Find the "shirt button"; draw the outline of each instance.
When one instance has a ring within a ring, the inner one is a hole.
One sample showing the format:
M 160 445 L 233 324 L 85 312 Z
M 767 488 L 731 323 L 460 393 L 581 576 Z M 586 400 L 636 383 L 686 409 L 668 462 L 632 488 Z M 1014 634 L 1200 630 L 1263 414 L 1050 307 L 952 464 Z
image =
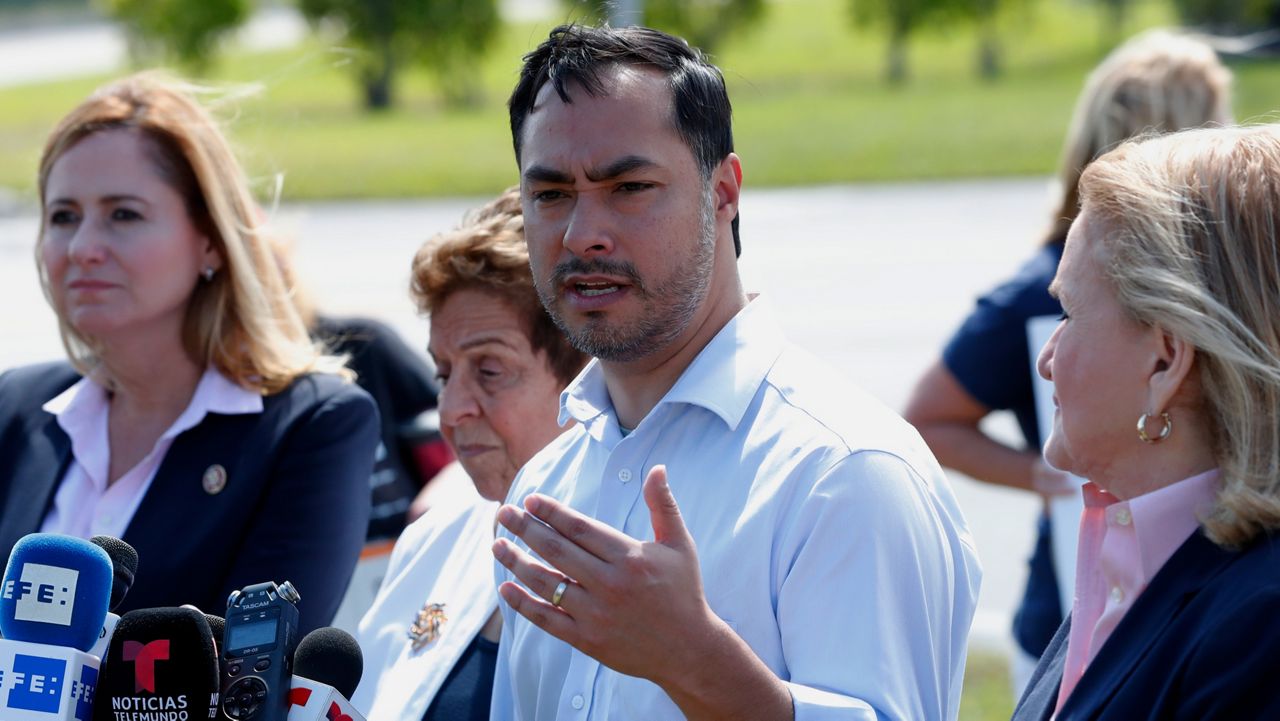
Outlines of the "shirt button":
M 1122 526 L 1128 526 L 1132 520 L 1130 512 L 1126 509 L 1121 508 L 1115 513 L 1115 522 Z
M 623 468 L 618 473 L 618 477 L 621 482 L 626 483 L 630 481 L 632 477 L 630 470 Z
M 1122 602 L 1124 598 L 1124 594 L 1121 588 L 1117 586 L 1112 588 L 1110 592 L 1110 598 L 1113 602 L 1118 604 Z
M 576 710 L 582 709 L 585 703 L 584 697 L 580 695 L 576 695 L 572 698 L 571 703 L 572 707 Z

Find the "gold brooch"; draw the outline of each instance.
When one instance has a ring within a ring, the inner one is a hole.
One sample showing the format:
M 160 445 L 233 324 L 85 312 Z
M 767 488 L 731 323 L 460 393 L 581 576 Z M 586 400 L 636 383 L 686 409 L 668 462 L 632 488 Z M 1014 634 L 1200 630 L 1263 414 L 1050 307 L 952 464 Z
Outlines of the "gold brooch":
M 414 623 L 409 627 L 408 636 L 412 643 L 412 649 L 416 652 L 439 637 L 441 627 L 448 619 L 444 612 L 445 604 L 427 602 L 416 614 Z

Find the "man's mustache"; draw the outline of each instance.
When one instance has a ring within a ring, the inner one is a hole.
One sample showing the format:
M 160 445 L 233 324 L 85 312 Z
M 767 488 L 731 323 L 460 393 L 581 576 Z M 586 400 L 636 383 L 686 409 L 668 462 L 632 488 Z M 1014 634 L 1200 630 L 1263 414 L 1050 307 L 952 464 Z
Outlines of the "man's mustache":
M 575 257 L 558 264 L 555 268 L 551 279 L 552 287 L 561 287 L 567 283 L 570 276 L 575 275 L 604 275 L 626 279 L 628 283 L 640 291 L 644 292 L 644 285 L 634 265 L 630 262 L 601 259 L 586 259 Z

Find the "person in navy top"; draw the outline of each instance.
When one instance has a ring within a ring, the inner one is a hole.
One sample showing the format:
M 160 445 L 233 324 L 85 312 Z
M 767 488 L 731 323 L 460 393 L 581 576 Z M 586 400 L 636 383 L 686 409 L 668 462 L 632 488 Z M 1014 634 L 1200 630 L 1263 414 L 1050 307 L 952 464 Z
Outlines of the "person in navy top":
M 1016 695 L 1062 620 L 1059 584 L 1073 581 L 1056 577 L 1051 548 L 1048 497 L 1075 490 L 1064 475 L 1043 463 L 1032 380 L 1032 348 L 1028 345 L 1027 321 L 1035 317 L 1061 315 L 1061 306 L 1047 291 L 1061 257 L 1065 238 L 1079 207 L 1077 185 L 1081 173 L 1092 159 L 1134 134 L 1230 122 L 1230 74 L 1206 44 L 1160 30 L 1137 37 L 1112 53 L 1090 76 L 1076 106 L 1059 173 L 1060 196 L 1050 226 L 1040 246 L 1014 277 L 983 296 L 944 348 L 942 355 L 919 379 L 904 416 L 916 426 L 942 464 L 983 482 L 1034 492 L 1043 498 L 1025 590 L 1012 625 L 1018 653 L 1013 664 Z M 980 421 L 990 413 L 1003 410 L 1013 412 L 1024 442 L 1018 447 L 1009 446 L 980 430 Z
M 1042 658 L 1013 716 L 1014 721 L 1280 719 L 1280 695 L 1274 690 L 1280 651 L 1280 477 L 1280 268 L 1276 219 L 1280 214 L 1280 126 L 1267 127 L 1204 129 L 1129 142 L 1094 162 L 1081 177 L 1082 207 L 1050 291 L 1063 302 L 1064 316 L 1038 358 L 1038 373 L 1053 383 L 1056 412 L 1044 453 L 1047 463 L 1086 478 L 1073 607 Z

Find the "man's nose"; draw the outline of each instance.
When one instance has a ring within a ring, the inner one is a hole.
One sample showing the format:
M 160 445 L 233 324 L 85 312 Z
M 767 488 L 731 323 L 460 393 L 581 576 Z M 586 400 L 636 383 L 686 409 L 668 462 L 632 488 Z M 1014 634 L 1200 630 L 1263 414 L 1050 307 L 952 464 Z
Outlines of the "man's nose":
M 607 255 L 613 252 L 615 243 L 612 215 L 605 202 L 593 192 L 585 192 L 579 194 L 570 213 L 562 241 L 564 247 L 575 255 L 581 257 L 590 257 L 596 255 Z

